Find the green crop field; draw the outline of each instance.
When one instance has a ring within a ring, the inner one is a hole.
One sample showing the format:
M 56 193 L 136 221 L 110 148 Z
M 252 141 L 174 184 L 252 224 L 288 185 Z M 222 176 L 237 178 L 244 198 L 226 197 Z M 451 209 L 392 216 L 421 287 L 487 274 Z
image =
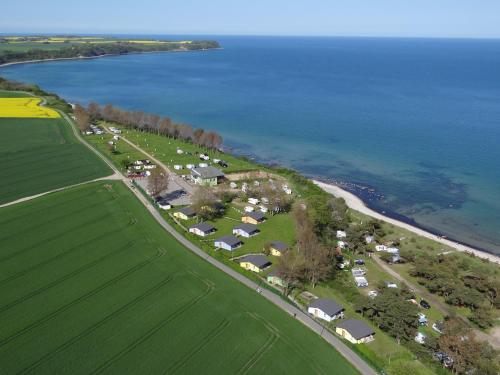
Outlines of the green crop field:
M 256 293 L 240 284 L 182 247 L 160 227 L 121 182 L 106 181 L 84 185 L 42 197 L 35 200 L 0 209 L 0 357 L 0 374 L 138 374 L 195 373 L 210 374 L 231 373 L 356 374 L 355 370 L 327 343 Z
M 0 183 L 0 204 L 28 196 L 73 184 L 90 180 L 111 174 L 111 170 L 103 162 L 76 139 L 69 124 L 64 119 L 37 119 L 3 118 L 0 121 L 0 156 L 3 165 Z

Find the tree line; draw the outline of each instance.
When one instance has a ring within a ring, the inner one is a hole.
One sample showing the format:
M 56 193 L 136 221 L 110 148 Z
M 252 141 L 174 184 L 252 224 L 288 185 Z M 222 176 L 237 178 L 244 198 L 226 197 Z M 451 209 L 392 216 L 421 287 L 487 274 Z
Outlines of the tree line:
M 80 105 L 74 106 L 74 114 L 78 128 L 82 131 L 86 131 L 92 121 L 101 120 L 121 124 L 127 128 L 155 134 L 185 141 L 213 150 L 220 150 L 223 143 L 223 138 L 217 133 L 213 131 L 206 131 L 200 128 L 196 129 L 187 124 L 173 122 L 171 118 L 167 117 L 161 117 L 155 114 L 146 113 L 141 111 L 128 111 L 115 107 L 110 104 L 102 106 L 92 101 L 86 109 Z
M 95 57 L 109 54 L 114 55 L 143 52 L 155 52 L 179 50 L 195 50 L 219 48 L 219 43 L 215 41 L 193 41 L 190 43 L 175 43 L 177 42 L 158 44 L 148 44 L 132 43 L 125 41 L 119 41 L 115 43 L 76 43 L 56 49 L 50 49 L 32 48 L 22 51 L 10 50 L 4 47 L 0 54 L 0 64 L 15 62 L 64 58 L 85 57 Z

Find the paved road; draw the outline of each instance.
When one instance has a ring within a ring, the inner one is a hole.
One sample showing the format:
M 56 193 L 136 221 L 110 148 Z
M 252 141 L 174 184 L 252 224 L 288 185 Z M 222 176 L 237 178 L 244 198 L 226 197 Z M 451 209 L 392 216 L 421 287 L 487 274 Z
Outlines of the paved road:
M 253 290 L 257 290 L 259 285 L 222 263 L 216 260 L 185 238 L 179 233 L 168 223 L 164 219 L 155 208 L 137 189 L 133 187 L 128 179 L 105 157 L 84 140 L 76 128 L 73 122 L 66 114 L 61 112 L 61 114 L 71 125 L 75 136 L 87 147 L 106 163 L 115 172 L 111 176 L 95 180 L 93 181 L 114 179 L 123 181 L 126 185 L 146 208 L 161 226 L 185 247 L 214 266 Z M 321 336 L 352 364 L 362 375 L 374 375 L 377 373 L 353 351 L 348 347 L 338 338 L 327 330 L 308 315 L 301 310 L 280 298 L 277 294 L 265 289 L 262 289 L 261 295 L 292 316 Z M 159 165 L 168 170 L 165 165 L 130 142 L 121 137 L 134 147 L 145 154 Z M 24 198 L 18 201 L 9 203 L 13 204 L 40 196 L 51 192 L 46 192 L 32 197 Z M 83 183 L 51 191 L 52 192 L 61 190 L 84 184 Z

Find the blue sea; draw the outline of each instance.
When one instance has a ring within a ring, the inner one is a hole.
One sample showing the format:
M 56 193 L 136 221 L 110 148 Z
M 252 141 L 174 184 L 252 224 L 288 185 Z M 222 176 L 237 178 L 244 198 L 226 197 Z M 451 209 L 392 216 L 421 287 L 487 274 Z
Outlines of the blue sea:
M 166 53 L 120 56 L 81 61 L 67 61 L 11 66 L 0 69 L 0 76 L 38 84 L 73 102 L 86 103 L 91 100 L 170 116 L 176 120 L 220 132 L 224 136 L 226 146 L 238 153 L 297 169 L 307 175 L 335 181 L 359 195 L 370 207 L 465 243 L 500 254 L 500 40 L 279 37 L 227 37 L 217 37 L 223 48 L 219 50 L 183 53 Z

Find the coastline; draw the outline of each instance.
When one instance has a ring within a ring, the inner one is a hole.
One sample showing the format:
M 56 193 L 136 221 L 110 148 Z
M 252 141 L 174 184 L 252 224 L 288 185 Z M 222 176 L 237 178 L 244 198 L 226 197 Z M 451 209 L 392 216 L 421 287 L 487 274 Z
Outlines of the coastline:
M 366 206 L 364 202 L 354 194 L 343 189 L 335 185 L 316 180 L 312 180 L 315 185 L 316 185 L 326 192 L 336 197 L 344 199 L 348 207 L 364 214 L 407 230 L 419 235 L 435 241 L 461 252 L 471 253 L 480 258 L 488 260 L 495 263 L 500 264 L 500 257 L 482 250 L 471 247 L 437 235 L 415 226 L 382 214 Z
M 190 50 L 185 50 L 181 49 L 165 51 L 151 51 L 133 52 L 121 54 L 106 54 L 95 56 L 80 56 L 60 58 L 41 59 L 35 60 L 18 61 L 0 64 L 0 68 L 14 65 L 27 64 L 48 62 L 70 60 L 78 60 L 95 59 L 105 57 L 121 56 L 137 54 L 145 54 L 162 53 L 185 52 L 191 52 L 206 51 L 222 49 L 222 47 L 217 48 L 202 49 Z
M 450 247 L 458 251 L 473 254 L 479 258 L 486 259 L 495 263 L 500 264 L 500 257 L 487 251 L 464 244 L 441 236 L 424 229 L 401 220 L 396 219 L 378 212 L 368 207 L 358 196 L 331 183 L 322 182 L 312 178 L 313 183 L 320 187 L 324 191 L 336 197 L 343 198 L 346 202 L 349 208 L 360 212 L 364 214 L 391 224 L 410 231 L 420 236 L 422 236 Z M 214 49 L 221 49 L 223 47 L 215 48 L 192 50 L 186 50 L 180 49 L 165 51 L 151 51 L 133 52 L 121 54 L 106 54 L 95 56 L 80 56 L 61 58 L 19 61 L 0 64 L 0 68 L 14 65 L 70 60 L 81 60 L 137 54 L 166 53 L 177 52 L 187 52 L 208 51 Z M 266 164 L 265 160 L 256 162 Z M 230 149 L 229 153 L 234 153 Z

